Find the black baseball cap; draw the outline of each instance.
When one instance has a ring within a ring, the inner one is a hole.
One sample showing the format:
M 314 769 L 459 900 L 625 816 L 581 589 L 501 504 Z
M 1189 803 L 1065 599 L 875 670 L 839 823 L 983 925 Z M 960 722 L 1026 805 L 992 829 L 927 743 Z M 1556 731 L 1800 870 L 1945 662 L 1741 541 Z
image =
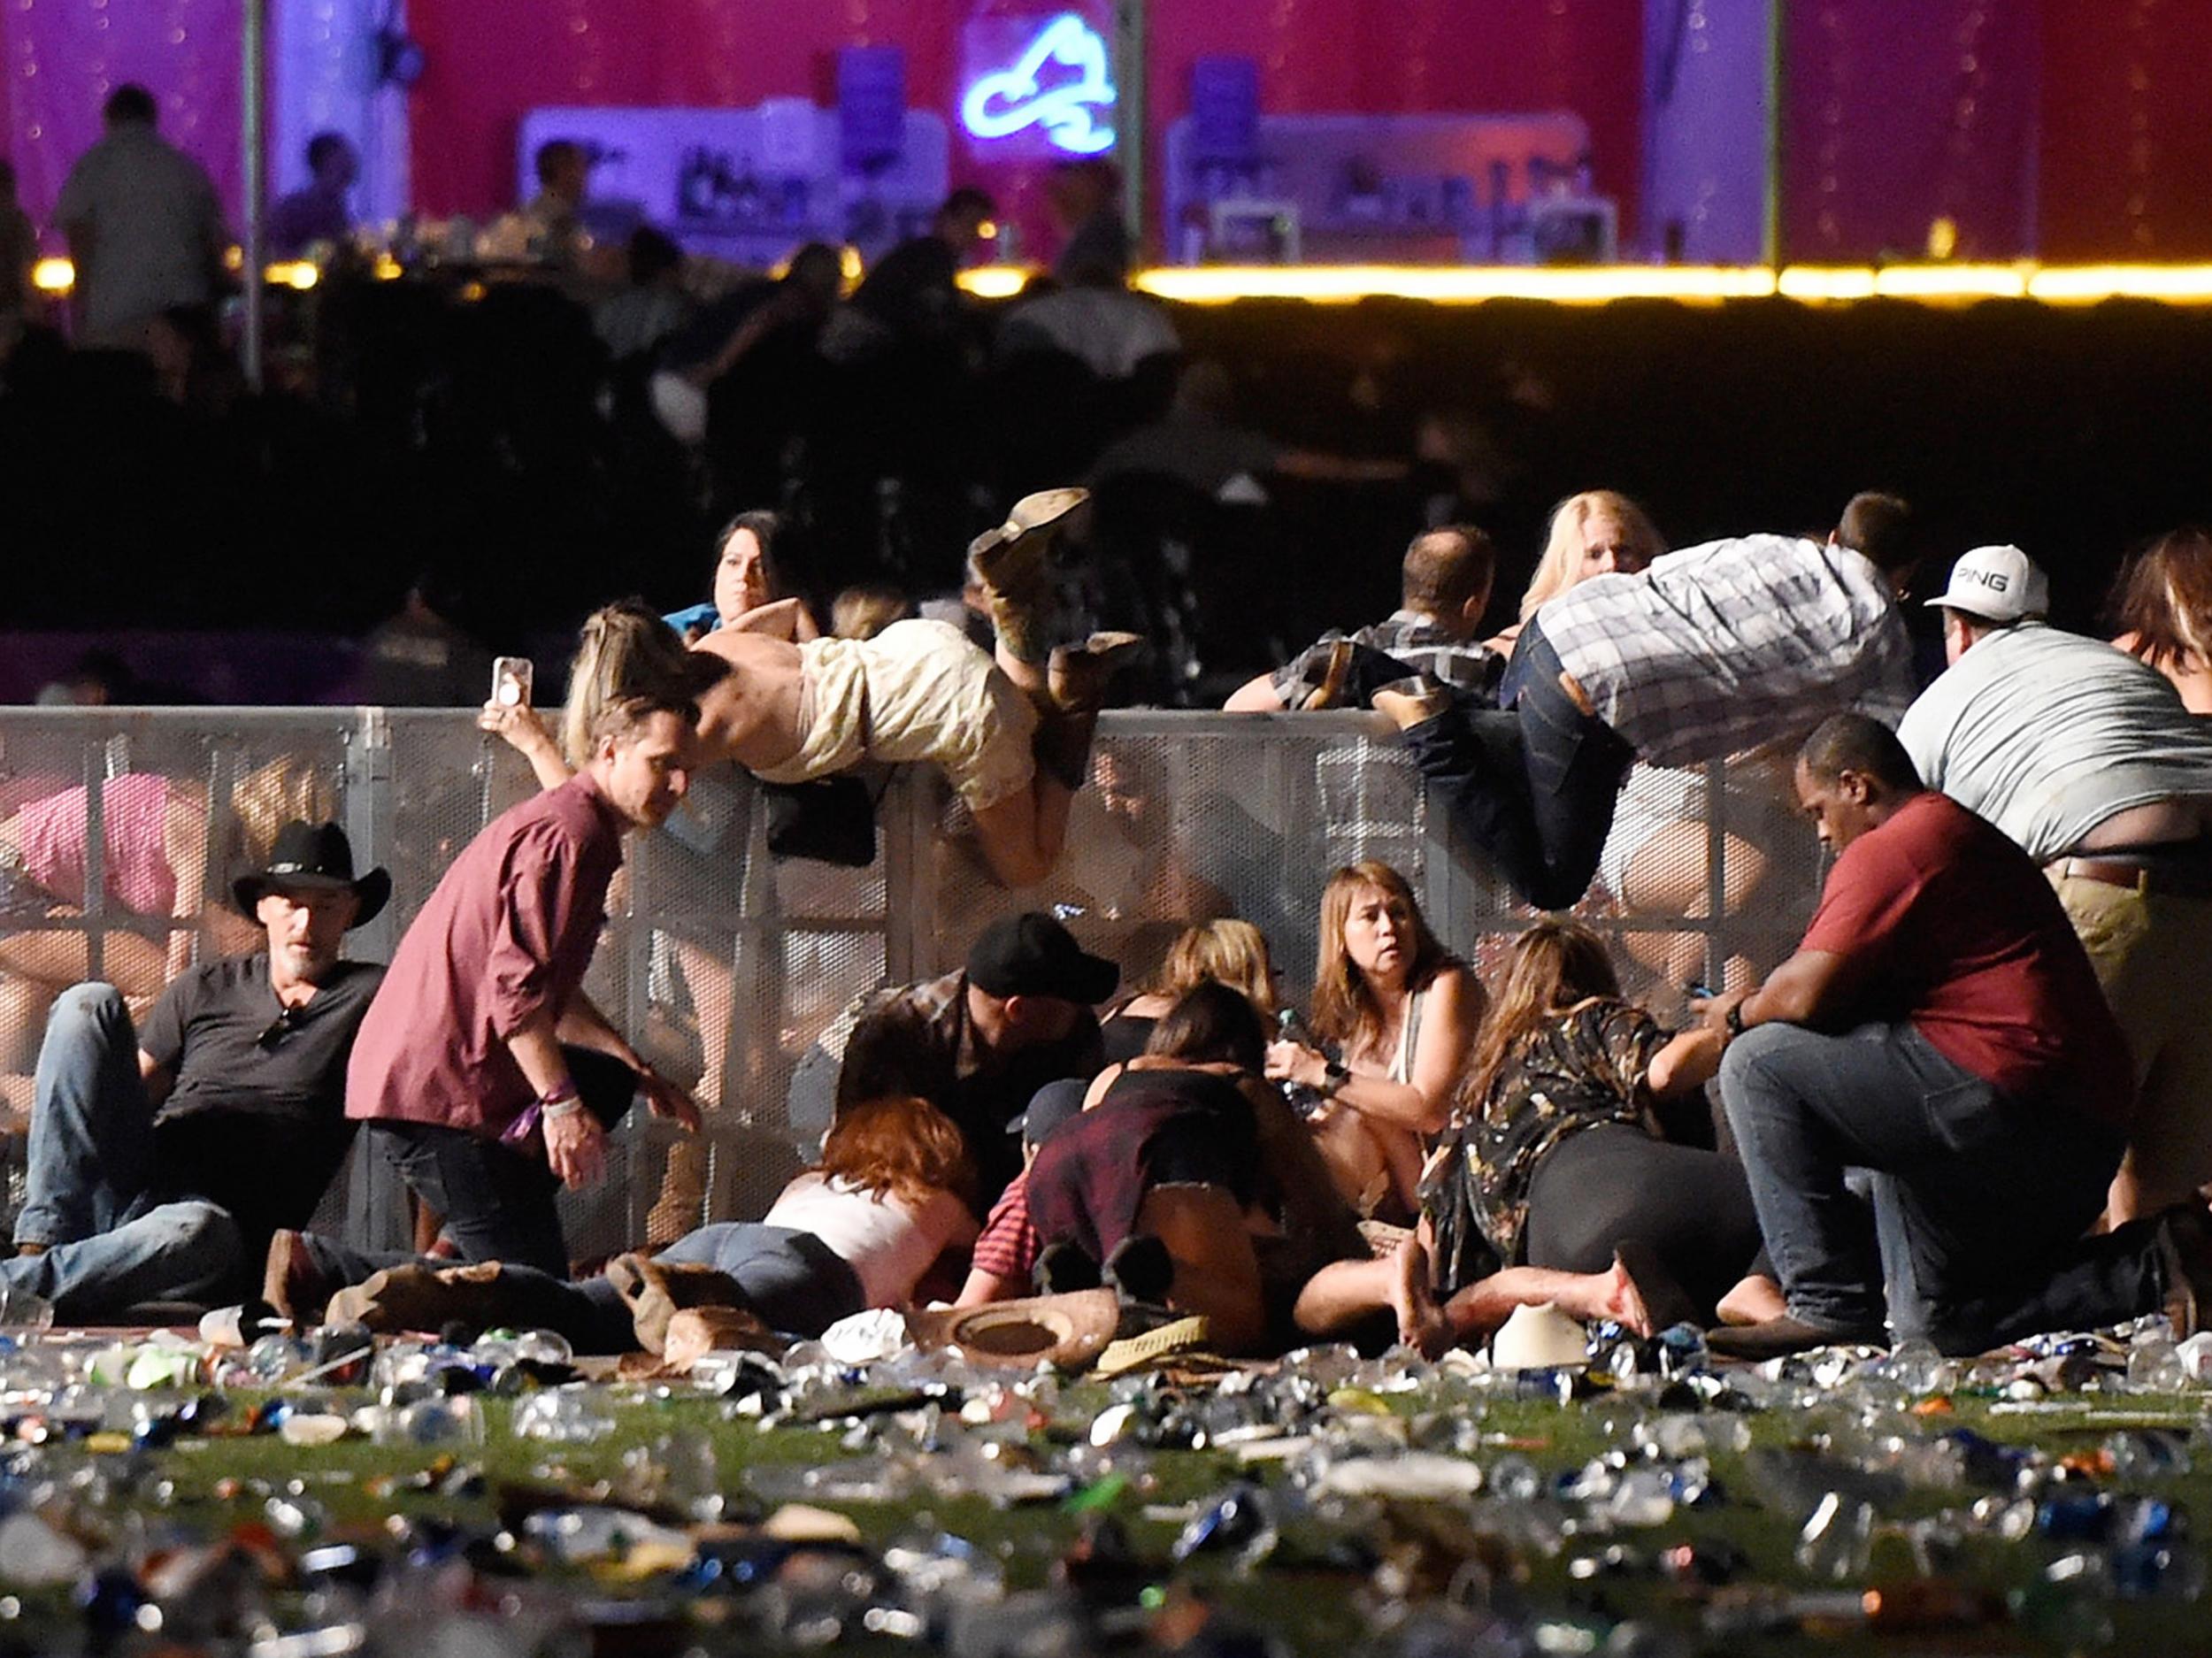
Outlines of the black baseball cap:
M 1065 926 L 1048 914 L 1031 911 L 991 924 L 972 946 L 965 968 L 971 982 L 988 994 L 1002 998 L 1020 995 L 1048 996 L 1092 1007 L 1106 1000 L 1118 986 L 1121 971 L 1114 961 L 1086 953 Z

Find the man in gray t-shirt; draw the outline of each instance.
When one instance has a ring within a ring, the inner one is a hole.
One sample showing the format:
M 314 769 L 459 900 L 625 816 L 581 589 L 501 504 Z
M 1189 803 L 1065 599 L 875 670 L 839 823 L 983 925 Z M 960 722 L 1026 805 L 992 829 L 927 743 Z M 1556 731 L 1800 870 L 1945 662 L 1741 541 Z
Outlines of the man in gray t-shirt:
M 66 234 L 75 270 L 74 322 L 78 344 L 121 349 L 142 348 L 145 325 L 168 307 L 212 303 L 229 240 L 214 187 L 202 166 L 157 134 L 155 100 L 143 88 L 127 84 L 111 94 L 104 107 L 105 134 L 72 166 L 54 215 Z
M 2042 572 L 2016 547 L 1978 548 L 1958 560 L 1947 591 L 1931 603 L 1943 610 L 1948 669 L 1908 710 L 1898 733 L 1924 781 L 1994 824 L 2047 869 L 2131 1047 L 2140 1098 L 2129 1152 L 2112 1192 L 2107 1218 L 2115 1224 L 2186 1199 L 2212 1178 L 2212 983 L 2199 958 L 2212 920 L 2212 726 L 2188 713 L 2168 679 L 2112 646 L 2047 626 L 2047 584 Z

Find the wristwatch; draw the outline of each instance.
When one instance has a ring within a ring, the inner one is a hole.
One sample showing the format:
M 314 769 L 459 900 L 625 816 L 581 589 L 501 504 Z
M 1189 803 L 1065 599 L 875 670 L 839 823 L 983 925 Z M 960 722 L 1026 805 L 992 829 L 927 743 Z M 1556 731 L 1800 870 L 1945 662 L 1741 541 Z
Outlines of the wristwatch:
M 1731 1038 L 1742 1035 L 1747 1028 L 1743 1015 L 1744 1002 L 1740 1000 L 1730 1005 L 1724 1017 L 1724 1023 L 1727 1033 Z
M 1332 1059 L 1326 1062 L 1325 1071 L 1325 1092 L 1333 1095 L 1349 1079 L 1352 1074 L 1348 1067 L 1337 1060 Z

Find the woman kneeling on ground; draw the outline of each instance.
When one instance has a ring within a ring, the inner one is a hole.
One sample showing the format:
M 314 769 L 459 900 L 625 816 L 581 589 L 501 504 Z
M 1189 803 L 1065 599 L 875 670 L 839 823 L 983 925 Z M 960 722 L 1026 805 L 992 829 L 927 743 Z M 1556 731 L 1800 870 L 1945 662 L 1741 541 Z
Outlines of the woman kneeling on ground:
M 1670 1036 L 1645 1011 L 1621 1000 L 1613 965 L 1598 936 L 1580 925 L 1546 921 L 1522 934 L 1476 1046 L 1475 1058 L 1445 1141 L 1423 1181 L 1421 1227 L 1393 1259 L 1328 1267 L 1308 1286 L 1296 1316 L 1309 1333 L 1333 1333 L 1386 1304 L 1398 1315 L 1402 1339 L 1432 1353 L 1496 1327 L 1516 1306 L 1551 1301 L 1581 1319 L 1615 1318 L 1646 1335 L 1685 1319 L 1708 1322 L 1717 1301 L 1750 1293 L 1762 1241 L 1743 1170 L 1732 1157 L 1666 1140 L 1665 1121 L 1677 1109 L 1702 1109 L 1702 1086 L 1717 1067 L 1721 1041 L 1701 1026 Z
M 1256 925 L 1242 918 L 1226 917 L 1196 923 L 1181 933 L 1170 947 L 1156 975 L 1144 988 L 1110 1011 L 1100 1021 L 1103 1052 L 1110 1062 L 1125 1062 L 1143 1053 L 1157 1022 L 1188 992 L 1210 979 L 1243 993 L 1264 1019 L 1272 1017 L 1278 1006 L 1274 974 L 1266 939 Z
M 511 1324 L 553 1330 L 582 1353 L 662 1352 L 672 1316 L 685 1309 L 728 1309 L 742 1315 L 725 1334 L 816 1336 L 839 1319 L 872 1308 L 902 1308 L 942 1252 L 973 1241 L 974 1171 L 958 1127 L 919 1097 L 895 1097 L 860 1102 L 841 1115 L 825 1139 L 820 1164 L 792 1179 L 760 1223 L 714 1223 L 694 1231 L 656 1256 L 619 1255 L 601 1277 L 572 1284 L 536 1270 L 493 1263 L 437 1270 L 416 1263 L 387 1269 L 332 1298 L 328 1323 L 362 1322 L 376 1332 L 438 1328 L 453 1320 L 474 1325 Z M 734 1339 L 710 1345 L 755 1345 Z

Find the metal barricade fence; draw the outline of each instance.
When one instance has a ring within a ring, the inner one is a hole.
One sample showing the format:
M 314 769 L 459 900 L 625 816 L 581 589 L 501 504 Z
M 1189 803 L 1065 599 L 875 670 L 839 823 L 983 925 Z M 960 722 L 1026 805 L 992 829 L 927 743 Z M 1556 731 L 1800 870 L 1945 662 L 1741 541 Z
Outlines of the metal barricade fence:
M 769 856 L 762 794 L 729 767 L 703 774 L 668 829 L 634 840 L 587 988 L 665 1073 L 697 1085 L 709 1128 L 695 1143 L 638 1113 L 615 1137 L 605 1184 L 563 1201 L 579 1256 L 671 1237 L 703 1219 L 756 1217 L 812 1152 L 826 1118 L 845 1012 L 869 989 L 953 970 L 988 920 L 1025 909 L 1050 909 L 1139 985 L 1191 920 L 1240 914 L 1266 933 L 1289 1000 L 1302 1001 L 1312 972 L 1320 892 L 1334 868 L 1373 857 L 1404 872 L 1444 942 L 1491 977 L 1515 934 L 1533 919 L 1431 807 L 1411 763 L 1380 718 L 1356 712 L 1269 717 L 1123 711 L 1102 719 L 1091 786 L 1077 795 L 1062 864 L 1041 887 L 1010 894 L 990 879 L 941 778 L 911 767 L 882 779 L 877 861 L 863 871 Z M 311 709 L 12 710 L 0 713 L 0 858 L 20 851 L 17 899 L 0 917 L 0 1082 L 19 1115 L 51 994 L 84 976 L 113 979 L 142 1009 L 186 962 L 255 948 L 255 929 L 229 910 L 229 879 L 265 857 L 276 827 L 291 816 L 330 816 L 347 826 L 359 868 L 384 864 L 395 881 L 387 912 L 353 935 L 349 955 L 382 961 L 467 841 L 535 786 L 520 757 L 476 728 L 469 710 Z M 1672 1016 L 1690 983 L 1743 983 L 1789 953 L 1817 896 L 1819 848 L 1789 799 L 1786 768 L 1747 762 L 1688 772 L 1638 769 L 1625 788 L 1598 881 L 1576 914 L 1613 938 L 1626 993 Z M 356 1155 L 318 1220 L 371 1243 L 405 1240 L 405 1195 L 373 1159 Z M 42 915 L 26 911 L 23 891 L 59 901 Z

